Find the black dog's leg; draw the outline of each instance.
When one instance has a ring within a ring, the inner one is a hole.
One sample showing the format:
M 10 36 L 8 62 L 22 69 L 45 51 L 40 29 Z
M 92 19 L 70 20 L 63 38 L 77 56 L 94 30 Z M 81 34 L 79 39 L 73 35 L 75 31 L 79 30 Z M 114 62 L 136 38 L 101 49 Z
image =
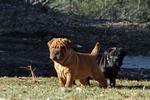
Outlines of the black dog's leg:
M 111 88 L 114 87 L 115 87 L 115 77 L 111 77 L 110 80 L 110 84 Z
M 90 82 L 89 82 L 91 78 L 89 77 L 86 78 L 88 82 L 89 87 L 90 86 Z
M 76 85 L 75 80 L 73 81 L 73 85 Z

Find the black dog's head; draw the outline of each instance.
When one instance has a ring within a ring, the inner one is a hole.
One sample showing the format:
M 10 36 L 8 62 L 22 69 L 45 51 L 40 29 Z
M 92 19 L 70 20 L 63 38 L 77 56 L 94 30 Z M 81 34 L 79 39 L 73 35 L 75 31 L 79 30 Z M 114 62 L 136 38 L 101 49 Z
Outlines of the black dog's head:
M 122 66 L 123 60 L 123 59 L 127 53 L 127 51 L 126 51 L 122 48 L 112 47 L 110 48 L 104 52 L 105 57 L 106 55 L 107 61 L 110 67 L 114 67 L 114 68 Z

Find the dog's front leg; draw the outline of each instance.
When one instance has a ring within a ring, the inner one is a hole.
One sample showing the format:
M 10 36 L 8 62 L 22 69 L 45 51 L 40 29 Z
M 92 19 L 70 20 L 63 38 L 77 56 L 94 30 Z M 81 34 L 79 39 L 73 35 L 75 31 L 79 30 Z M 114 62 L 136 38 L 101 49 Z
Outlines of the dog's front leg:
M 110 84 L 111 88 L 114 87 L 115 87 L 115 77 L 111 77 L 110 80 Z
M 70 87 L 73 83 L 73 77 L 69 74 L 68 73 L 66 82 L 65 87 Z
M 66 82 L 65 81 L 64 79 L 58 76 L 59 80 L 59 85 L 60 87 L 64 87 Z

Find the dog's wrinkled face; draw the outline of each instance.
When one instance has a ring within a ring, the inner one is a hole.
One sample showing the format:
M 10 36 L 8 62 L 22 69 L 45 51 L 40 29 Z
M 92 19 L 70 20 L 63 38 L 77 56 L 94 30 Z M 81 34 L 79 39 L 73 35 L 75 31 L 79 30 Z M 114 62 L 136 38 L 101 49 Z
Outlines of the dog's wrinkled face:
M 65 38 L 55 38 L 51 40 L 47 43 L 49 47 L 50 53 L 50 59 L 54 60 L 52 61 L 60 62 L 64 61 L 70 50 L 72 44 L 71 41 Z
M 107 55 L 107 60 L 109 64 L 109 66 L 113 66 L 111 67 L 115 66 L 114 67 L 120 66 L 119 67 L 122 65 L 123 59 L 127 53 L 123 48 L 111 47 L 113 48 L 110 48 L 106 51 L 103 53 Z

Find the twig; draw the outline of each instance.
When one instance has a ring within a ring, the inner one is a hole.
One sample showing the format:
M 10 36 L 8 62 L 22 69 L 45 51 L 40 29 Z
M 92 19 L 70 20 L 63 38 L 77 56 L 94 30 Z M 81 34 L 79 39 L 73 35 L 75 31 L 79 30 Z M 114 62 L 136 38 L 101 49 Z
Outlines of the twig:
M 33 83 L 37 82 L 36 81 L 36 77 L 34 72 L 36 69 L 35 67 L 33 71 L 32 68 L 32 66 L 31 65 L 27 67 L 22 66 L 19 68 L 23 68 L 31 71 L 31 75 L 30 73 L 29 78 L 32 74 Z
M 29 70 L 31 70 L 29 68 L 22 66 L 19 68 L 23 68 Z
M 138 94 L 130 96 L 124 95 L 117 90 L 116 90 L 119 95 L 125 98 L 135 98 L 139 97 L 143 95 L 145 95 L 145 86 L 143 86 L 143 93 L 142 94 Z
M 118 94 L 123 97 L 126 98 L 132 97 L 130 96 L 122 95 L 117 89 Z
M 34 84 L 36 81 L 35 77 L 36 79 L 36 77 L 32 69 L 31 65 L 29 66 L 32 76 Z
M 35 68 L 34 68 L 33 72 L 37 69 Z M 28 76 L 29 78 L 32 74 L 32 73 Z

